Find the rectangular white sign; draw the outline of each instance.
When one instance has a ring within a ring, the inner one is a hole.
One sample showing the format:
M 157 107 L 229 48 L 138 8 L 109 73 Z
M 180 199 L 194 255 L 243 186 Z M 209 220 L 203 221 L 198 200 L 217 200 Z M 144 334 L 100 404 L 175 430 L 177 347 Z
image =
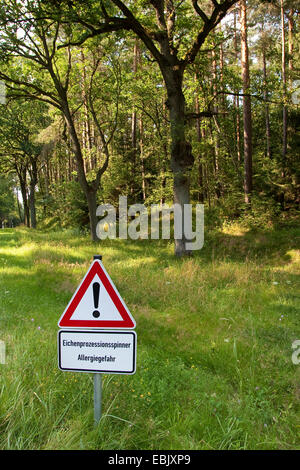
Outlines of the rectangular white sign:
M 134 374 L 136 367 L 136 333 L 133 331 L 98 331 L 66 330 L 60 330 L 58 333 L 58 364 L 60 369 L 64 371 L 91 372 L 96 372 L 108 374 Z

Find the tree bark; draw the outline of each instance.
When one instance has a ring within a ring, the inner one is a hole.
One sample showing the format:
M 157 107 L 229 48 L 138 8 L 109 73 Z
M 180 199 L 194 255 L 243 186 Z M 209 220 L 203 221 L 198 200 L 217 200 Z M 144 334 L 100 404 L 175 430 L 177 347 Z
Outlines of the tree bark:
M 286 57 L 285 36 L 284 13 L 284 9 L 283 0 L 280 0 L 281 24 L 281 39 L 282 57 L 281 55 L 282 63 L 282 72 L 283 94 L 283 103 L 282 126 L 282 158 L 283 174 L 283 178 L 285 175 L 286 158 L 287 150 L 287 117 L 286 94 L 286 89 L 287 85 L 286 74 Z
M 236 112 L 236 144 L 237 158 L 239 165 L 241 162 L 241 145 L 240 126 L 241 128 L 240 121 L 240 109 L 238 92 L 239 92 L 238 88 L 235 89 L 236 95 L 234 98 L 234 104 Z M 234 44 L 235 58 L 237 64 L 238 62 L 238 51 L 237 30 L 237 9 L 235 9 L 234 12 Z
M 219 164 L 220 142 L 219 134 L 218 129 L 215 133 L 210 122 L 211 137 L 214 143 L 214 153 L 213 158 L 214 168 L 215 190 L 216 195 L 217 199 L 220 199 L 221 195 L 219 177 Z M 219 110 L 217 94 L 217 81 L 222 78 L 217 76 L 217 69 L 216 54 L 214 49 L 212 52 L 212 66 L 213 88 L 213 93 L 215 96 L 215 100 L 216 102 L 213 111 L 217 114 Z
M 25 165 L 21 165 L 20 169 L 16 164 L 16 170 L 19 180 L 22 198 L 23 202 L 24 216 L 24 223 L 29 229 L 30 225 L 30 218 L 28 202 L 27 191 L 27 169 Z
M 141 115 L 139 118 L 139 133 L 140 139 L 139 137 L 140 157 L 141 168 L 142 188 L 142 196 L 144 202 L 146 199 L 146 185 L 145 174 L 144 153 L 144 135 L 143 120 Z
M 282 159 L 281 166 L 281 175 L 283 182 L 286 175 L 286 165 L 287 143 L 287 117 L 286 94 L 286 55 L 285 36 L 284 13 L 284 5 L 283 0 L 280 0 L 281 29 L 281 64 L 282 80 L 283 90 L 282 88 L 283 96 L 282 121 L 282 150 L 281 155 Z M 279 195 L 279 201 L 281 205 L 281 209 L 284 210 L 285 202 L 285 195 L 283 189 Z
M 135 182 L 135 178 L 137 158 L 137 114 L 136 107 L 134 104 L 133 106 L 131 118 L 131 156 L 132 154 L 131 163 L 131 193 L 134 194 Z M 133 61 L 132 68 L 133 78 L 135 81 L 138 68 L 138 57 L 139 53 L 138 38 L 136 37 L 134 41 L 133 56 Z
M 271 140 L 270 119 L 269 106 L 268 101 L 267 80 L 267 73 L 266 56 L 265 45 L 263 45 L 262 55 L 263 69 L 264 90 L 263 94 L 265 103 L 265 114 L 266 136 L 266 156 L 267 158 L 271 158 Z
M 199 203 L 204 203 L 204 198 L 203 177 L 203 168 L 201 156 L 200 152 L 199 151 L 198 160 L 198 178 L 199 190 L 198 197 Z M 196 124 L 197 140 L 199 145 L 202 139 L 201 130 L 201 122 L 200 118 L 196 118 Z M 195 110 L 196 114 L 199 114 L 200 110 L 199 101 L 198 91 L 196 92 L 195 105 Z M 197 75 L 195 75 L 195 80 L 197 83 Z
M 86 194 L 86 198 L 87 200 L 89 213 L 90 227 L 91 237 L 92 241 L 97 241 L 97 236 L 96 229 L 98 221 L 97 218 L 96 214 L 97 206 L 97 191 L 92 188 L 89 188 Z
M 35 185 L 30 184 L 29 204 L 30 208 L 30 212 L 31 228 L 33 228 L 35 229 L 37 225 L 36 220 L 36 213 L 35 194 Z
M 171 131 L 171 167 L 173 174 L 173 185 L 174 203 L 181 207 L 181 213 L 184 214 L 184 205 L 190 203 L 190 174 L 194 161 L 191 145 L 186 139 L 185 132 L 185 100 L 182 88 L 182 83 L 183 75 L 183 71 L 168 67 L 163 70 L 164 74 L 168 98 L 168 102 Z M 179 257 L 191 253 L 185 248 L 186 241 L 183 222 L 182 223 L 182 237 L 179 239 L 175 239 L 175 255 Z
M 292 7 L 289 11 L 288 18 L 288 58 L 289 78 L 289 84 L 290 88 L 292 87 L 293 75 L 293 68 L 294 70 L 293 64 L 294 38 L 293 40 L 294 32 L 294 18 L 293 20 L 294 11 Z
M 82 133 L 82 138 L 83 146 L 88 152 L 86 159 L 86 167 L 87 171 L 92 170 L 94 166 L 94 162 L 92 156 L 92 151 L 91 153 L 92 148 L 91 127 L 88 109 L 88 106 L 86 92 L 87 81 L 86 77 L 86 73 L 85 56 L 83 50 L 81 50 L 82 73 L 81 86 L 81 90 L 83 106 L 84 114 L 83 112 Z
M 35 229 L 37 225 L 36 216 L 36 205 L 35 190 L 38 179 L 37 176 L 37 163 L 35 157 L 31 158 L 30 159 L 31 168 L 29 172 L 30 174 L 30 185 L 29 202 L 30 212 L 31 228 Z
M 252 181 L 252 121 L 251 108 L 250 85 L 250 80 L 248 52 L 247 31 L 247 11 L 246 0 L 240 0 L 241 14 L 241 62 L 242 70 L 243 92 L 243 113 L 244 135 L 244 197 L 246 205 L 251 203 Z

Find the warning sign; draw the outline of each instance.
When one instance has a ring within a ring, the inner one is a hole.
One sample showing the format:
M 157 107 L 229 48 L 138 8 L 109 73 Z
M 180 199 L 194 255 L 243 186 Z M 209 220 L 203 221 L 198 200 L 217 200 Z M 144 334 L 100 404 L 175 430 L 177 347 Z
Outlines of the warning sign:
M 135 328 L 136 324 L 126 305 L 99 259 L 95 259 L 86 274 L 65 310 L 58 323 L 58 327 L 77 328 L 105 328 L 114 329 L 116 328 L 131 329 Z

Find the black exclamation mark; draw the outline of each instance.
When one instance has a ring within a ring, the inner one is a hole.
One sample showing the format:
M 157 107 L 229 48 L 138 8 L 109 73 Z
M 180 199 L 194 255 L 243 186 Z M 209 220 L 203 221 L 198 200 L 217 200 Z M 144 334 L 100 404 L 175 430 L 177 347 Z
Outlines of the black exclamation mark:
M 97 318 L 100 316 L 100 312 L 96 309 L 98 309 L 99 301 L 100 289 L 100 285 L 98 282 L 94 282 L 93 285 L 93 292 L 94 304 L 95 310 L 93 311 L 93 315 L 96 319 Z

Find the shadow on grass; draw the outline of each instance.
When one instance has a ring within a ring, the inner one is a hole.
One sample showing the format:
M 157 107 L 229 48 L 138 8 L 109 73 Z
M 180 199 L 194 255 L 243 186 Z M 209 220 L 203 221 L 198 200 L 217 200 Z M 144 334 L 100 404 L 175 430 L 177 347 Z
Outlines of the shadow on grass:
M 11 248 L 15 245 L 17 249 L 32 241 L 41 247 L 28 249 L 26 253 L 16 251 L 14 255 L 0 253 L 0 266 L 4 262 L 24 268 L 33 260 L 43 258 L 52 262 L 81 263 L 91 262 L 94 254 L 104 254 L 104 264 L 106 259 L 110 262 L 127 259 L 128 261 L 137 259 L 141 257 L 145 258 L 150 257 L 161 265 L 167 266 L 185 262 L 187 258 L 176 258 L 173 253 L 173 242 L 166 240 L 107 240 L 93 243 L 86 237 L 75 236 L 67 232 L 56 233 L 50 238 L 49 234 L 23 228 L 21 229 L 8 229 L 0 230 L 0 249 Z M 201 250 L 193 252 L 191 259 L 202 264 L 221 261 L 232 261 L 237 263 L 254 262 L 268 266 L 282 266 L 291 262 L 291 255 L 288 251 L 300 249 L 300 227 L 262 230 L 251 230 L 240 235 L 227 234 L 220 231 L 208 232 L 205 236 L 204 246 Z M 46 243 L 48 247 L 42 247 Z
M 201 258 L 204 262 L 227 260 L 231 260 L 235 262 L 254 261 L 260 264 L 264 263 L 268 266 L 283 265 L 291 262 L 291 256 L 288 252 L 292 250 L 296 250 L 300 248 L 300 228 L 284 228 L 280 230 L 251 230 L 241 235 L 237 235 L 227 234 L 220 231 L 208 234 L 206 238 L 203 249 L 194 256 Z

